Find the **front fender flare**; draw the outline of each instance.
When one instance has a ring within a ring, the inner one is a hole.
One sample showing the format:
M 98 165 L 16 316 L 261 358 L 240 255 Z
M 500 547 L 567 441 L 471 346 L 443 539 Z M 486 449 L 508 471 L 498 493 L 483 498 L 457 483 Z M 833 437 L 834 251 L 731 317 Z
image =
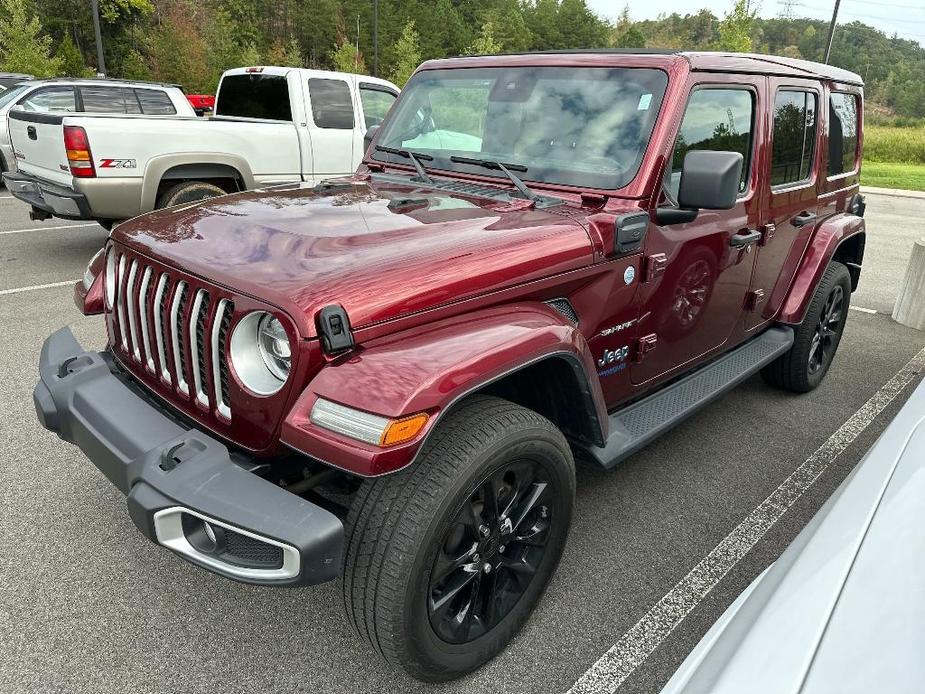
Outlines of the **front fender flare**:
M 607 412 L 588 345 L 578 329 L 545 304 L 531 303 L 490 308 L 440 321 L 422 329 L 412 329 L 363 345 L 355 352 L 324 367 L 302 393 L 282 426 L 281 439 L 284 444 L 320 461 L 362 476 L 375 476 L 397 471 L 411 463 L 443 415 L 458 401 L 505 376 L 546 359 L 565 359 L 573 369 L 594 422 L 595 438 L 606 439 Z M 431 417 L 419 436 L 408 443 L 386 448 L 363 443 L 313 425 L 308 417 L 318 397 L 391 419 L 426 411 Z
M 781 323 L 797 325 L 803 321 L 814 292 L 829 263 L 835 255 L 839 246 L 847 240 L 865 232 L 865 223 L 863 218 L 843 212 L 824 221 L 813 234 L 784 303 L 778 319 Z

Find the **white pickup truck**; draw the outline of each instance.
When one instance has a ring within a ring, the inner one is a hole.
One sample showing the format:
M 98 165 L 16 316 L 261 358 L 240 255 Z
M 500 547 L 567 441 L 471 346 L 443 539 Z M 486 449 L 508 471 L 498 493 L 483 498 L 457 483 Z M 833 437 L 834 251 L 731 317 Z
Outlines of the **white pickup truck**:
M 213 118 L 167 116 L 41 113 L 15 109 L 8 114 L 9 134 L 19 171 L 3 173 L 3 181 L 14 196 L 32 206 L 32 218 L 95 219 L 106 227 L 145 212 L 247 189 L 300 181 L 313 185 L 323 179 L 351 173 L 362 159 L 366 130 L 381 121 L 400 90 L 385 80 L 351 74 L 278 67 L 249 67 L 227 71 L 220 81 Z

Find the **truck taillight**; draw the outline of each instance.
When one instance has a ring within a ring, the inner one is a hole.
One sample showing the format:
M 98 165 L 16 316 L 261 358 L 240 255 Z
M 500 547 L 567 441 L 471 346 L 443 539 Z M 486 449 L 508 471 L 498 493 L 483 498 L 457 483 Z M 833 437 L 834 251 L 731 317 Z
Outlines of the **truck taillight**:
M 85 130 L 78 126 L 64 126 L 64 140 L 67 158 L 71 174 L 75 177 L 90 178 L 96 175 L 88 139 Z

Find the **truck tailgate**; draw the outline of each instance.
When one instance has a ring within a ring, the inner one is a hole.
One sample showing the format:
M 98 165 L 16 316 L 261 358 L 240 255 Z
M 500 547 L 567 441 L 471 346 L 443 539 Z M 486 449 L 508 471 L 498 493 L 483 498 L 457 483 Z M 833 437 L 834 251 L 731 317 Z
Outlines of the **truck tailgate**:
M 24 173 L 65 186 L 71 186 L 72 180 L 65 149 L 63 132 L 65 115 L 52 113 L 38 113 L 14 110 L 9 112 L 9 129 L 12 146 L 18 169 Z

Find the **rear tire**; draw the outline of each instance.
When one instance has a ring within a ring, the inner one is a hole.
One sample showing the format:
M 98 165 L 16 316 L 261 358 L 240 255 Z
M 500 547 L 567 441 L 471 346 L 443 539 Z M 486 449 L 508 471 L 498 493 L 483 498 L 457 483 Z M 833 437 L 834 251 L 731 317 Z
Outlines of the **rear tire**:
M 227 194 L 225 190 L 216 185 L 200 181 L 189 181 L 175 185 L 164 192 L 157 201 L 156 209 L 162 209 L 179 205 L 193 203 Z
M 437 425 L 413 466 L 396 474 L 364 481 L 354 500 L 346 523 L 346 565 L 342 582 L 346 614 L 357 632 L 388 662 L 425 681 L 446 681 L 476 669 L 501 651 L 526 622 L 559 562 L 570 524 L 575 491 L 574 465 L 569 445 L 556 427 L 541 415 L 498 398 L 477 396 L 466 402 Z
M 828 266 L 814 293 L 803 322 L 796 327 L 794 343 L 789 351 L 764 368 L 761 373 L 765 381 L 771 385 L 794 392 L 803 393 L 811 391 L 819 385 L 825 376 L 838 348 L 848 314 L 851 292 L 851 278 L 847 267 L 841 263 L 832 261 Z

